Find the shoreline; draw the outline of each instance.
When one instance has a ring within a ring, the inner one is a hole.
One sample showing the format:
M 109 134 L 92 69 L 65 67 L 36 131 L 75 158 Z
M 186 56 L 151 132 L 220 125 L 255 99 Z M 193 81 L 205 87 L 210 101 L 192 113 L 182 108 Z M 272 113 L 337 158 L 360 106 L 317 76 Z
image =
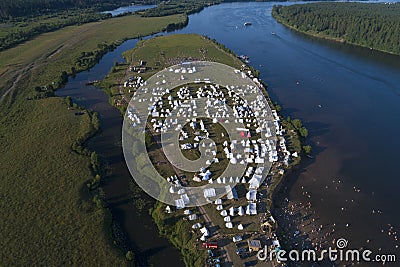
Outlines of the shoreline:
M 329 41 L 342 44 L 346 44 L 354 46 L 372 50 L 391 55 L 400 56 L 400 54 L 398 54 L 388 51 L 374 48 L 366 46 L 361 44 L 350 42 L 342 38 L 335 37 L 319 33 L 312 32 L 308 31 L 304 31 L 297 28 L 289 24 L 285 21 L 284 22 L 283 18 L 272 11 L 272 17 L 278 22 L 289 29 L 295 32 L 303 34 L 309 37 L 313 37 L 315 38 Z

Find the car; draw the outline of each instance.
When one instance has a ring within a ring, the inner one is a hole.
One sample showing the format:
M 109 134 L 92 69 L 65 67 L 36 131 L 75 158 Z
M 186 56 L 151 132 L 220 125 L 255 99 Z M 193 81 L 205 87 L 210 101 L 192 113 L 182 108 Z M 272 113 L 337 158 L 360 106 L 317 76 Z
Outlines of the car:
M 208 243 L 202 243 L 202 247 L 205 248 L 216 249 L 218 248 L 218 244 L 216 243 L 210 243 L 206 242 Z
M 214 252 L 213 254 L 212 250 L 208 249 L 210 250 L 207 250 L 209 256 L 213 257 L 214 256 Z
M 244 254 L 239 254 L 239 256 L 241 259 L 245 259 L 249 257 L 250 256 L 246 253 L 242 253 Z
M 240 248 L 236 250 L 236 254 L 238 254 L 238 255 L 243 253 L 246 252 L 246 248 Z
M 244 266 L 255 266 L 257 264 L 257 260 L 252 260 L 254 261 L 249 261 L 244 263 Z

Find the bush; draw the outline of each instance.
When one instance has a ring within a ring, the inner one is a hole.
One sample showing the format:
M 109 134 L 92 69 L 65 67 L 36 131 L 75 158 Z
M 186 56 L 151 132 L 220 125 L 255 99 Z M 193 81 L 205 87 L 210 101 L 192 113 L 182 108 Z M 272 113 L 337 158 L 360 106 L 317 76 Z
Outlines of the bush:
M 303 146 L 303 149 L 306 154 L 309 155 L 311 154 L 312 148 L 310 145 L 307 145 Z
M 126 259 L 129 261 L 134 261 L 134 253 L 133 252 L 129 250 L 126 254 Z
M 306 138 L 308 135 L 308 131 L 305 127 L 301 127 L 299 130 L 300 135 L 304 138 Z
M 70 96 L 67 96 L 65 100 L 68 107 L 72 107 L 73 106 L 72 99 Z

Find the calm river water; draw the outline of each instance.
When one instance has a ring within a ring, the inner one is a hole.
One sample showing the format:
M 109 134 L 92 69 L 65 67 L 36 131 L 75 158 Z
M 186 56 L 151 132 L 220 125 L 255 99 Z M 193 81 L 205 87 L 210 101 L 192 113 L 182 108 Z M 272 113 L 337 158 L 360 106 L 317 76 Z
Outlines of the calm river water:
M 311 202 L 323 225 L 336 224 L 336 237 L 347 238 L 350 248 L 369 247 L 376 252 L 396 254 L 399 259 L 399 244 L 392 235 L 388 235 L 388 227 L 393 226 L 398 232 L 400 223 L 399 205 L 400 201 L 400 176 L 396 166 L 399 162 L 400 144 L 400 127 L 398 123 L 400 115 L 400 57 L 386 54 L 363 48 L 320 40 L 296 33 L 282 26 L 271 17 L 272 6 L 279 3 L 228 3 L 206 8 L 201 13 L 190 15 L 188 27 L 172 33 L 196 33 L 206 35 L 224 44 L 238 54 L 249 55 L 252 66 L 261 71 L 261 78 L 269 84 L 269 91 L 272 99 L 280 103 L 286 116 L 302 119 L 309 130 L 314 159 L 305 159 L 300 173 L 290 176 L 292 184 L 288 192 L 288 198 L 298 202 Z M 121 61 L 120 53 L 136 45 L 136 40 L 131 40 L 109 53 L 90 71 L 81 73 L 57 93 L 62 96 L 71 95 L 76 102 L 99 112 L 103 122 L 102 133 L 90 141 L 90 145 L 102 154 L 114 171 L 114 177 L 106 187 L 107 194 L 130 239 L 144 259 L 158 267 L 162 263 L 174 263 L 170 266 L 181 266 L 176 263 L 179 255 L 166 240 L 157 237 L 157 230 L 148 215 L 138 216 L 132 209 L 126 187 L 129 176 L 125 166 L 120 146 L 121 118 L 118 111 L 109 105 L 107 96 L 94 87 L 85 87 L 84 83 L 89 80 L 100 79 L 109 71 L 115 61 Z M 303 195 L 304 190 L 311 194 L 310 198 Z M 253 25 L 246 27 L 242 24 L 247 21 Z

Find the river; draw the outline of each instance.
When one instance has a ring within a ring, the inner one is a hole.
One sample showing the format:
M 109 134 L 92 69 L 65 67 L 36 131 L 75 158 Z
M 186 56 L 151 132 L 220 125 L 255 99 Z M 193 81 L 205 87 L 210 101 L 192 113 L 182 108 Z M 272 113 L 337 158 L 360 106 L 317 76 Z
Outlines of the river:
M 323 225 L 336 224 L 336 237 L 347 238 L 351 248 L 368 247 L 377 252 L 399 255 L 398 243 L 387 231 L 390 223 L 398 232 L 400 223 L 398 204 L 400 200 L 398 192 L 400 181 L 397 167 L 400 148 L 400 126 L 396 122 L 400 115 L 400 57 L 386 54 L 363 48 L 316 39 L 292 31 L 277 23 L 271 16 L 272 5 L 281 3 L 251 3 L 229 3 L 208 7 L 198 14 L 190 15 L 188 27 L 172 33 L 196 33 L 206 35 L 224 44 L 238 54 L 249 55 L 252 66 L 261 71 L 261 78 L 268 83 L 271 98 L 282 106 L 284 115 L 302 119 L 310 134 L 309 141 L 313 146 L 313 159 L 304 159 L 300 173 L 287 177 L 292 181 L 287 193 L 288 199 L 299 202 L 310 202 Z M 177 261 L 179 254 L 165 240 L 157 237 L 157 231 L 149 216 L 138 217 L 127 200 L 126 182 L 129 178 L 119 146 L 121 118 L 117 110 L 110 106 L 106 95 L 94 87 L 85 87 L 84 83 L 89 80 L 100 79 L 109 71 L 115 61 L 121 61 L 120 53 L 135 46 L 136 40 L 130 40 L 109 53 L 91 71 L 79 73 L 75 79 L 71 79 L 65 88 L 58 91 L 61 96 L 71 95 L 74 101 L 100 113 L 103 131 L 89 143 L 108 160 L 115 176 L 105 188 L 108 196 L 131 241 L 147 260 L 153 264 Z M 253 24 L 247 27 L 242 24 L 247 20 Z M 305 190 L 310 197 L 304 195 Z M 180 266 L 176 263 L 170 266 Z

